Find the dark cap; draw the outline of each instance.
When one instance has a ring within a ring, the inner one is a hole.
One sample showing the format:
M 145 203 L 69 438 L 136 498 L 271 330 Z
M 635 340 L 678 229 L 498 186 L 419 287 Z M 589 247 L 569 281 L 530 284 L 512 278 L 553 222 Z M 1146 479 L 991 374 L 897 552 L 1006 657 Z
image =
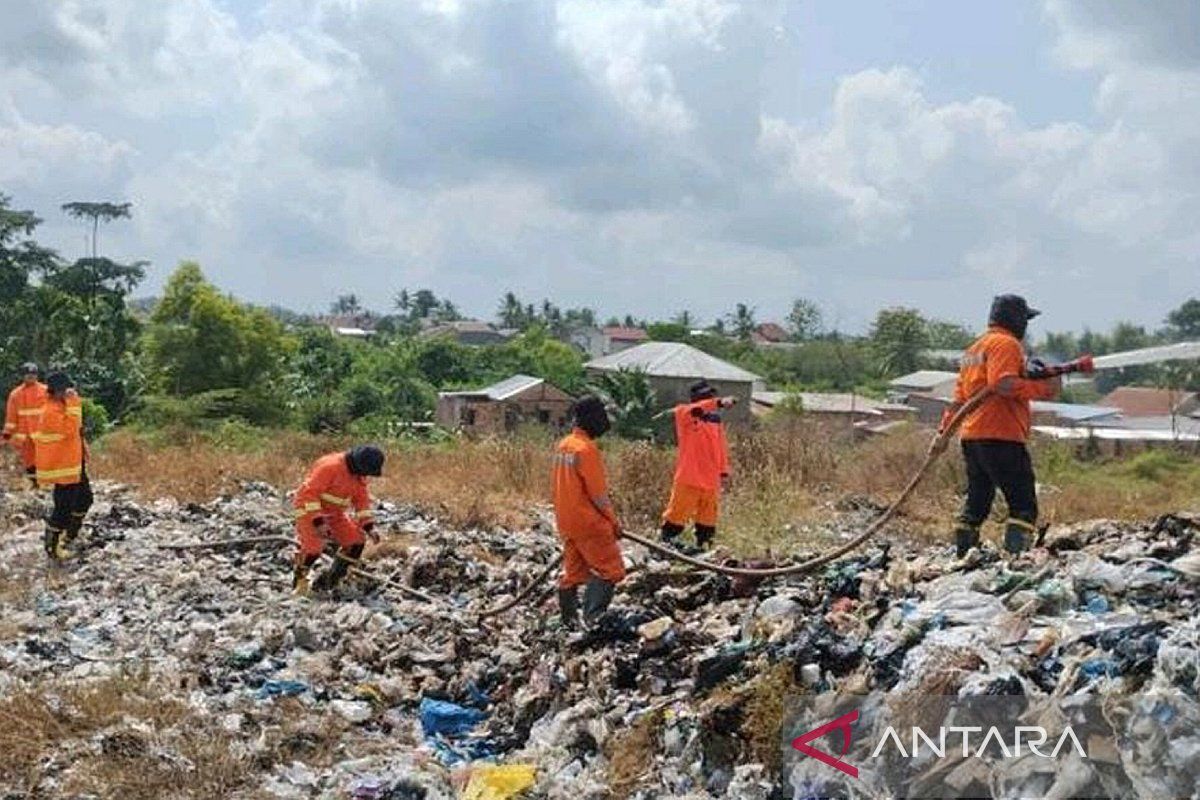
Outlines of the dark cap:
M 690 397 L 693 402 L 708 398 L 715 397 L 717 393 L 715 389 L 707 381 L 703 379 L 689 386 L 689 393 Z
M 21 373 L 24 375 L 36 375 L 40 373 L 40 370 L 38 366 L 35 362 L 25 362 L 21 368 Z
M 74 384 L 70 377 L 64 371 L 54 371 L 49 374 L 46 379 L 47 388 L 51 394 L 63 394 L 67 389 L 72 388 Z
M 375 477 L 381 476 L 385 458 L 383 451 L 375 445 L 359 445 L 349 450 L 346 455 L 347 463 L 352 473 L 356 475 Z

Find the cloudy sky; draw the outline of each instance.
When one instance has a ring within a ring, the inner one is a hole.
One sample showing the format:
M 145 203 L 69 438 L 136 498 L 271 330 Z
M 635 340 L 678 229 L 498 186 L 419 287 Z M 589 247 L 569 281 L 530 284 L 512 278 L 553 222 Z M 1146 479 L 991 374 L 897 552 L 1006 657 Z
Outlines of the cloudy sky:
M 907 305 L 974 325 L 997 290 L 1022 291 L 1047 312 L 1045 328 L 1102 327 L 1122 318 L 1153 325 L 1188 295 L 1200 295 L 1200 4 L 1192 0 L 1016 0 L 988 3 L 903 0 L 754 0 L 265 0 L 0 0 L 0 190 L 47 219 L 40 236 L 71 258 L 83 252 L 85 230 L 56 210 L 64 200 L 130 199 L 136 218 L 102 231 L 101 247 L 113 257 L 150 259 L 152 292 L 180 259 L 197 259 L 218 285 L 246 299 L 317 311 L 348 290 L 381 310 L 400 287 L 430 287 L 475 314 L 491 316 L 503 291 L 655 318 L 686 308 L 708 319 L 746 301 L 764 318 L 781 317 L 795 296 L 812 297 L 842 329 L 862 329 L 881 306 Z

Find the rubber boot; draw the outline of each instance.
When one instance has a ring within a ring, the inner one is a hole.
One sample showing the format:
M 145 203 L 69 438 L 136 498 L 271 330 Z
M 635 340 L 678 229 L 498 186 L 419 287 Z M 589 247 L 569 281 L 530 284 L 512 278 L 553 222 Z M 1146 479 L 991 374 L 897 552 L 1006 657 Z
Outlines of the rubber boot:
M 36 491 L 39 487 L 36 475 L 36 467 L 29 467 L 24 471 L 29 482 L 29 489 Z
M 583 621 L 586 626 L 593 624 L 607 611 L 615 592 L 615 584 L 599 578 L 591 578 L 586 585 L 583 596 Z
M 60 561 L 70 558 L 73 554 L 66 546 L 62 539 L 63 530 L 47 525 L 44 534 L 43 542 L 46 553 L 53 560 Z
M 980 530 L 979 526 L 964 522 L 960 522 L 955 529 L 955 536 L 956 554 L 957 558 L 964 558 L 970 550 L 978 546 L 980 541 Z
M 700 551 L 704 551 L 709 549 L 716 534 L 716 530 L 715 526 L 704 525 L 697 523 L 694 528 L 696 544 Z
M 664 521 L 661 528 L 660 535 L 660 541 L 670 546 L 674 547 L 678 546 L 680 537 L 684 531 L 684 526 L 669 522 Z
M 310 574 L 312 565 L 316 562 L 318 557 L 314 555 L 305 555 L 297 553 L 293 574 L 292 588 L 295 595 L 300 596 L 308 596 L 311 591 L 311 583 Z
M 336 588 L 351 567 L 351 561 L 357 561 L 364 549 L 364 545 L 360 543 L 347 548 L 339 548 L 334 563 L 326 570 L 322 572 L 312 586 L 313 590 L 328 592 Z
M 84 513 L 77 512 L 73 512 L 71 516 L 71 520 L 64 532 L 64 536 L 63 540 L 67 546 L 73 545 L 76 541 L 81 531 L 85 515 Z
M 1006 551 L 1012 554 L 1017 554 L 1028 550 L 1032 542 L 1032 538 L 1036 529 L 1033 523 L 1013 518 L 1009 518 L 1007 522 L 1004 537 L 1004 544 Z
M 572 587 L 568 589 L 559 589 L 557 594 L 562 627 L 566 630 L 576 630 L 579 623 L 579 600 L 577 587 Z

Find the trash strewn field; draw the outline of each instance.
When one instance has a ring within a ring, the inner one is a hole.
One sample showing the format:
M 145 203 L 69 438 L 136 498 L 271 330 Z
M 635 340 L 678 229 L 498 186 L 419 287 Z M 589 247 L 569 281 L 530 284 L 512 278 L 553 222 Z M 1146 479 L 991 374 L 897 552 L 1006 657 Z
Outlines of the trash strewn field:
M 837 692 L 1104 694 L 1163 691 L 1194 706 L 1200 691 L 1200 520 L 1180 514 L 1138 524 L 1101 521 L 1050 528 L 1042 547 L 1012 563 L 987 549 L 956 563 L 948 547 L 870 546 L 811 578 L 759 584 L 683 569 L 627 546 L 631 574 L 602 624 L 583 635 L 559 630 L 551 600 L 530 601 L 507 614 L 480 620 L 476 612 L 501 603 L 558 555 L 550 531 L 451 530 L 409 508 L 383 505 L 384 543 L 367 553 L 369 569 L 445 601 L 432 606 L 359 578 L 337 600 L 292 598 L 289 587 L 291 546 L 267 541 L 229 549 L 172 551 L 159 546 L 290 533 L 284 498 L 266 484 L 245 484 L 238 494 L 207 503 L 137 502 L 121 487 L 100 484 L 79 560 L 51 568 L 41 552 L 40 500 L 30 493 L 0 495 L 0 513 L 10 526 L 0 545 L 0 781 L 7 796 L 452 798 L 795 797 L 782 769 L 785 718 L 797 696 Z M 1172 773 L 1126 790 L 1133 797 L 1200 773 L 1200 733 L 1171 739 Z M 848 506 L 827 530 L 830 542 L 862 527 L 873 512 Z M 1110 765 L 1091 764 L 1079 780 L 1108 788 L 1122 780 Z

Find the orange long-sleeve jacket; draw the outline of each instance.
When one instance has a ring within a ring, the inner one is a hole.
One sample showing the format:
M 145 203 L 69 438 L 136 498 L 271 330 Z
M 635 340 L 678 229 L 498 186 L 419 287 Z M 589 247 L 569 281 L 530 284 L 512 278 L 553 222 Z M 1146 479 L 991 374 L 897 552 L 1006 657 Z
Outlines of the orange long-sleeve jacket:
M 317 460 L 293 499 L 298 522 L 323 513 L 334 512 L 345 513 L 361 521 L 368 521 L 373 515 L 366 477 L 351 473 L 344 451 L 325 455 Z
M 964 440 L 995 440 L 1024 442 L 1028 439 L 1031 423 L 1030 400 L 1050 399 L 1056 394 L 1056 385 L 1053 381 L 1031 380 L 1024 377 L 1026 356 L 1020 341 L 1009 331 L 999 326 L 993 326 L 966 350 L 963 356 L 954 397 L 955 406 L 947 411 L 946 421 L 956 408 L 985 387 L 992 389 L 994 394 L 966 419 L 959 435 Z
M 37 419 L 47 398 L 47 388 L 41 381 L 28 384 L 22 382 L 10 392 L 7 399 L 4 429 L 4 433 L 11 438 L 15 445 L 22 446 L 35 428 Z
M 72 389 L 62 401 L 48 396 L 36 420 L 34 429 L 29 435 L 35 446 L 36 479 L 40 485 L 69 485 L 81 482 L 86 449 L 82 435 L 82 400 Z
M 607 476 L 602 456 L 594 440 L 582 429 L 576 428 L 558 443 L 555 451 L 552 477 L 556 523 L 560 533 L 575 536 L 601 532 L 611 532 L 620 527 L 608 493 Z
M 725 431 L 719 413 L 720 404 L 718 398 L 709 398 L 695 402 L 677 405 L 674 409 L 675 428 L 678 445 L 675 479 L 676 483 L 712 491 L 719 489 L 722 477 L 729 475 L 730 469 Z

